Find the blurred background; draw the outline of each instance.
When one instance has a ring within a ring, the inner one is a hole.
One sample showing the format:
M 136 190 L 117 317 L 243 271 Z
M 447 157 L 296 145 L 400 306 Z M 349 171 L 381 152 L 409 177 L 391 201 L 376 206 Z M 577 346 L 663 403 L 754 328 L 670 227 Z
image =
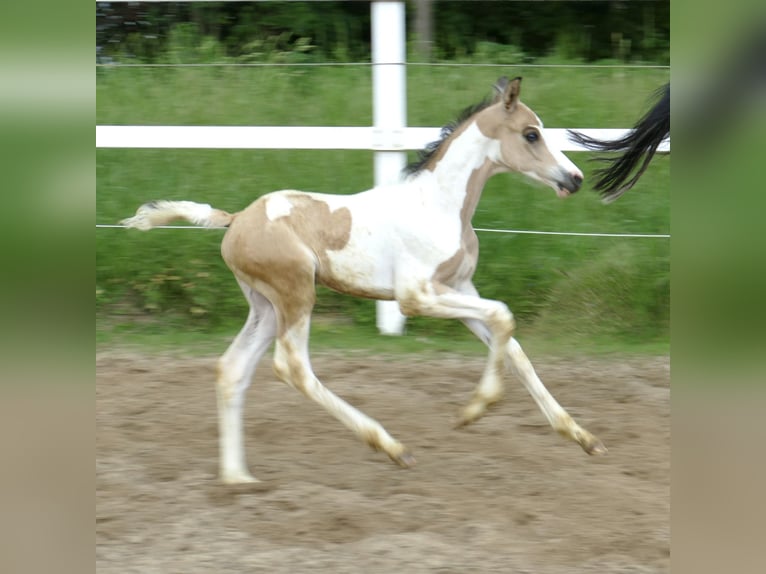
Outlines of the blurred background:
M 96 2 L 96 125 L 187 125 L 368 126 L 373 124 L 369 2 L 250 2 L 120 3 Z M 536 111 L 549 128 L 630 128 L 649 105 L 653 92 L 669 79 L 669 2 L 441 2 L 407 1 L 407 126 L 441 126 L 453 120 L 462 109 L 485 98 L 499 75 L 524 76 L 522 99 Z M 628 350 L 666 352 L 669 344 L 670 239 L 533 235 L 481 232 L 481 256 L 474 282 L 484 297 L 506 301 L 517 318 L 521 340 L 549 351 L 567 347 L 594 352 Z M 157 230 L 147 234 L 109 228 L 96 231 L 96 344 L 147 340 L 155 344 L 190 344 L 197 339 L 212 353 L 221 352 L 247 316 L 246 302 L 218 253 L 223 231 Z M 373 151 L 97 149 L 96 222 L 113 225 L 152 199 L 189 199 L 236 212 L 266 192 L 286 188 L 345 194 L 373 187 Z M 629 234 L 669 234 L 670 225 L 670 155 L 657 156 L 636 188 L 612 205 L 604 205 L 586 184 L 596 165 L 588 152 L 567 154 L 586 173 L 585 189 L 567 201 L 559 201 L 551 192 L 516 175 L 498 175 L 488 183 L 473 222 L 476 228 Z M 377 336 L 374 302 L 349 298 L 320 288 L 313 324 L 312 345 L 426 349 L 481 348 L 459 322 L 417 318 L 407 321 L 407 337 L 394 341 Z

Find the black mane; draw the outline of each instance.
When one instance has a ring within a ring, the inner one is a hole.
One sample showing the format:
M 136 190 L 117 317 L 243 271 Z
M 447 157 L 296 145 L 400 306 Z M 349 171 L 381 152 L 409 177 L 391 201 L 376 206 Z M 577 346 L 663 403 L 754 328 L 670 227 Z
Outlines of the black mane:
M 458 118 L 442 127 L 440 134 L 440 139 L 427 144 L 425 148 L 417 152 L 418 156 L 416 160 L 408 164 L 402 171 L 405 177 L 415 175 L 424 169 L 439 150 L 456 130 L 460 126 L 472 116 L 491 105 L 495 101 L 495 97 L 487 97 L 481 102 L 473 105 L 466 108 L 459 114 Z

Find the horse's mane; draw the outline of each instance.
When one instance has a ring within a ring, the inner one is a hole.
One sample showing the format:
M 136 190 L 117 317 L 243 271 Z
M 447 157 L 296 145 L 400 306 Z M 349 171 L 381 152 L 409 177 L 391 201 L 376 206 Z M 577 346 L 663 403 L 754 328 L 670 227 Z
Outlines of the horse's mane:
M 417 152 L 418 156 L 416 160 L 408 164 L 402 171 L 405 177 L 414 175 L 425 169 L 433 157 L 437 155 L 438 151 L 449 139 L 456 130 L 472 116 L 488 107 L 496 101 L 497 95 L 487 97 L 482 101 L 466 108 L 462 111 L 456 119 L 442 127 L 439 139 L 430 143 L 423 149 Z

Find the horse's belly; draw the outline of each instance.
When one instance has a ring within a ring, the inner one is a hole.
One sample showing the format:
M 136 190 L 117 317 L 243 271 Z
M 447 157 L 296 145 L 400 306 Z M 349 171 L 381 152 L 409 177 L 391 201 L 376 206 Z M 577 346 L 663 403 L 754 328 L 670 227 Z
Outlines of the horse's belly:
M 393 276 L 392 267 L 388 261 L 386 254 L 376 254 L 365 248 L 358 249 L 350 246 L 342 251 L 326 253 L 326 258 L 319 267 L 317 273 L 317 281 L 321 284 L 340 292 L 356 296 L 375 299 L 393 299 Z

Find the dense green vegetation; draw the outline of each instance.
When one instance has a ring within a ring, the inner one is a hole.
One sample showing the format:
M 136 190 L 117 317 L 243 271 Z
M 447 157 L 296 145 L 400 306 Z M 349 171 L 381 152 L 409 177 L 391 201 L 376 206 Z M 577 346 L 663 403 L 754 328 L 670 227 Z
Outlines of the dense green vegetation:
M 640 342 L 667 340 L 669 317 L 669 240 L 661 239 L 594 238 L 480 233 L 481 259 L 474 281 L 484 296 L 506 301 L 518 319 L 520 330 L 573 340 Z M 372 125 L 371 71 L 367 66 L 334 68 L 99 68 L 97 76 L 97 124 L 258 125 Z M 111 224 L 133 213 L 138 205 L 152 199 L 191 199 L 236 212 L 262 194 L 276 189 L 291 188 L 337 193 L 353 193 L 373 186 L 372 152 L 330 151 L 193 150 L 139 150 L 97 149 L 97 182 L 96 221 Z M 218 252 L 222 230 L 155 230 L 149 233 L 100 228 L 96 233 L 96 319 L 99 325 L 148 325 L 151 331 L 167 324 L 206 331 L 225 329 L 233 334 L 246 315 L 246 304 Z M 463 108 L 487 96 L 495 79 L 502 74 L 523 76 L 522 99 L 538 112 L 548 127 L 628 127 L 645 107 L 650 94 L 669 77 L 667 69 L 549 68 L 515 65 L 506 67 L 412 67 L 408 68 L 408 125 L 431 126 L 447 124 Z M 551 191 L 515 175 L 500 175 L 489 181 L 473 222 L 475 227 L 621 233 L 667 233 L 669 229 L 669 157 L 657 157 L 637 188 L 612 205 L 603 205 L 587 187 L 588 174 L 595 168 L 588 153 L 569 154 L 586 174 L 586 189 L 564 202 Z M 327 332 L 354 324 L 363 332 L 374 333 L 374 304 L 320 289 L 315 328 Z M 458 322 L 417 318 L 409 322 L 410 333 L 424 337 L 464 333 Z M 193 43 L 190 58 L 216 62 L 219 51 L 213 44 Z
M 97 44 L 103 57 L 164 62 L 191 62 L 188 48 L 197 34 L 203 37 L 208 53 L 215 50 L 219 56 L 244 61 L 287 59 L 294 61 L 370 61 L 370 3 L 362 1 L 304 1 L 300 2 L 251 2 L 109 3 L 97 4 Z M 480 0 L 449 1 L 439 0 L 411 0 L 406 3 L 409 38 L 416 42 L 416 11 L 430 1 L 432 18 L 431 58 L 438 60 L 471 58 L 475 61 L 524 62 L 554 53 L 561 57 L 591 61 L 609 59 L 669 64 L 669 0 L 602 1 L 523 1 L 503 2 Z M 410 57 L 424 57 L 419 52 Z

